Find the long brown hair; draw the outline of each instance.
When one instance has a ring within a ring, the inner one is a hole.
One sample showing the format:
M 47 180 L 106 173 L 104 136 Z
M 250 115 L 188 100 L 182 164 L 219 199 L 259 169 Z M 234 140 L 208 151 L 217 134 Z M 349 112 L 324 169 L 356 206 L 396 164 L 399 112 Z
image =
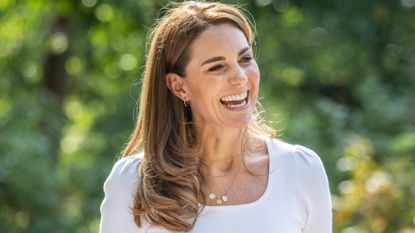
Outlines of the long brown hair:
M 182 101 L 171 93 L 167 86 L 165 77 L 168 72 L 173 72 L 185 77 L 185 68 L 190 58 L 189 48 L 193 40 L 202 32 L 210 26 L 223 23 L 231 23 L 240 29 L 245 35 L 251 46 L 254 40 L 254 35 L 248 19 L 238 7 L 215 2 L 201 2 L 189 1 L 180 3 L 169 9 L 166 13 L 156 24 L 150 35 L 151 42 L 148 48 L 139 105 L 139 112 L 135 128 L 126 147 L 123 152 L 123 156 L 128 156 L 142 150 L 144 154 L 139 170 L 140 178 L 133 208 L 134 218 L 137 225 L 141 226 L 143 217 L 152 224 L 162 226 L 171 231 L 187 231 L 191 230 L 201 209 L 199 202 L 205 196 L 202 189 L 203 178 L 199 171 L 199 158 L 194 156 L 196 136 L 191 120 L 191 110 L 183 105 Z M 270 132 L 266 126 L 258 127 L 259 118 L 254 117 L 247 131 L 256 132 Z

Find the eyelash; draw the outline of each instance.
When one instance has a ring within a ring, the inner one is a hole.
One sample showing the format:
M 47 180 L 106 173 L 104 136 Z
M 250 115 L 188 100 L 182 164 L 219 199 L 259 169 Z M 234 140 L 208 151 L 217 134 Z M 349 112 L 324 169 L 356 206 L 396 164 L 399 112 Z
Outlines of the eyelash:
M 221 65 L 217 65 L 215 66 L 214 66 L 208 69 L 208 71 L 212 72 L 217 71 L 223 68 L 225 66 Z
M 248 56 L 244 56 L 242 59 L 242 62 L 248 62 L 252 60 L 253 58 L 251 56 L 247 55 Z
M 208 71 L 212 72 L 217 71 L 218 71 L 226 66 L 221 65 L 217 65 L 215 66 L 214 66 L 208 69 Z M 241 60 L 241 62 L 245 63 L 249 62 L 253 59 L 252 57 L 248 55 L 249 56 L 244 56 Z

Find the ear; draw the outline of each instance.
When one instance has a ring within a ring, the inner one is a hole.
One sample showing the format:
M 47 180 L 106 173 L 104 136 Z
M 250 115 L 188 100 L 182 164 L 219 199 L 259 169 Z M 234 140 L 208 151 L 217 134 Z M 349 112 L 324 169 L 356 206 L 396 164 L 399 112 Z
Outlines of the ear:
M 182 100 L 185 101 L 189 100 L 188 92 L 187 92 L 185 87 L 185 82 L 184 78 L 179 75 L 175 73 L 167 73 L 166 76 L 166 82 L 167 86 L 173 94 Z

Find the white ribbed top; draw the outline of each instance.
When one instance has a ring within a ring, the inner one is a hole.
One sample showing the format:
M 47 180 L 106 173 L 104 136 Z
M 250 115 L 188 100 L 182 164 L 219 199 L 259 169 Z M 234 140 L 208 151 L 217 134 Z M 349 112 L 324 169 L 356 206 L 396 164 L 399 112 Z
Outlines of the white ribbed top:
M 327 176 L 320 158 L 311 150 L 303 146 L 293 145 L 277 140 L 266 139 L 270 158 L 268 183 L 265 191 L 262 196 L 255 201 L 248 204 L 215 206 L 205 206 L 191 232 L 196 233 L 323 233 L 331 233 L 332 222 L 331 205 Z M 140 154 L 123 158 L 117 161 L 113 168 L 104 185 L 105 197 L 101 206 L 101 216 L 100 233 L 164 233 L 169 231 L 162 228 L 146 223 L 140 228 L 135 225 L 131 209 L 137 186 L 138 178 L 137 168 L 141 159 Z

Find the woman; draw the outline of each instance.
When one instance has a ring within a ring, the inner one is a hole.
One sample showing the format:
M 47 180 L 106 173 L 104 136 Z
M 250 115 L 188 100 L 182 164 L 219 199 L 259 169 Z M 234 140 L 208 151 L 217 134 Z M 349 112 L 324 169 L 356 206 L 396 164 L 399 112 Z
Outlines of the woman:
M 260 121 L 255 113 L 259 83 L 259 71 L 253 56 L 253 33 L 246 17 L 234 6 L 218 3 L 194 2 L 184 2 L 169 11 L 158 23 L 152 33 L 144 74 L 137 125 L 123 154 L 123 158 L 116 163 L 104 185 L 105 197 L 101 207 L 100 233 L 159 232 L 235 232 L 326 233 L 331 232 L 331 208 L 327 177 L 320 159 L 313 151 L 301 146 L 288 144 L 271 138 L 274 132 Z

